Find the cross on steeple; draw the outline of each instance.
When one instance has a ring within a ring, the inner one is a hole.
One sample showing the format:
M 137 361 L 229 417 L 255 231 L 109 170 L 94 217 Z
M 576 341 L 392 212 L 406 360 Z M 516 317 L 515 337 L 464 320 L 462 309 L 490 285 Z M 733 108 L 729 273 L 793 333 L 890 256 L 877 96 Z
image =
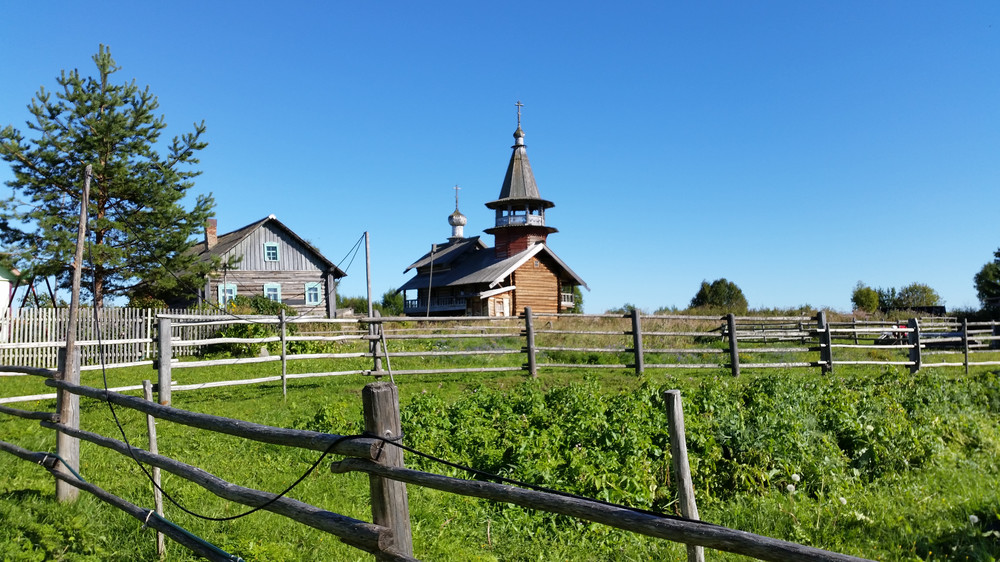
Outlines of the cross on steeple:
M 515 105 L 516 105 L 517 109 L 517 122 L 518 128 L 520 128 L 521 122 L 521 109 L 524 105 L 518 100 Z
M 455 208 L 457 212 L 459 208 L 458 198 L 459 194 L 460 193 L 458 193 L 461 188 L 456 184 L 453 189 L 455 190 Z

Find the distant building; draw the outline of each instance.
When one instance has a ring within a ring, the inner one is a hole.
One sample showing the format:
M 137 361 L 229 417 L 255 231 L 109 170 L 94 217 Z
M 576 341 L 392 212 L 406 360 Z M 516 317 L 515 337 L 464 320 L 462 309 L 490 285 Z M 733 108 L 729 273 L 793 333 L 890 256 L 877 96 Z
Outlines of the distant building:
M 399 289 L 404 295 L 404 313 L 409 316 L 450 316 L 461 315 L 484 316 L 508 316 L 518 314 L 528 305 L 533 313 L 550 314 L 569 311 L 575 304 L 573 289 L 578 286 L 587 287 L 586 283 L 547 246 L 547 236 L 558 231 L 545 224 L 545 212 L 555 204 L 541 198 L 526 153 L 519 115 L 513 150 L 498 199 L 486 203 L 487 208 L 495 211 L 495 226 L 484 231 L 495 237 L 495 246 L 491 248 L 478 237 L 464 238 L 467 219 L 459 210 L 456 194 L 456 210 L 448 217 L 453 235 L 407 267 L 404 273 L 415 270 L 417 274 Z
M 11 309 L 16 283 L 20 274 L 18 270 L 10 270 L 0 265 L 0 342 L 6 342 L 9 335 L 8 322 L 3 321 L 11 316 Z
M 262 295 L 272 300 L 284 303 L 305 314 L 335 316 L 337 280 L 346 275 L 315 248 L 274 217 L 270 216 L 224 235 L 217 235 L 217 221 L 211 218 L 206 225 L 205 240 L 192 249 L 201 259 L 208 260 L 218 256 L 223 264 L 235 262 L 235 267 L 224 266 L 208 276 L 199 296 L 202 301 L 224 305 L 238 295 Z

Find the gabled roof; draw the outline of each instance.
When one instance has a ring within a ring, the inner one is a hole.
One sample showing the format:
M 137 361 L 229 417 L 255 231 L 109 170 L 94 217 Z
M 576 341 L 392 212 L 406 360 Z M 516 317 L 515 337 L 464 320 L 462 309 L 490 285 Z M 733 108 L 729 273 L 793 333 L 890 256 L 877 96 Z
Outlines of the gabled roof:
M 567 276 L 571 277 L 577 284 L 589 289 L 584 281 L 544 244 L 537 244 L 515 255 L 505 258 L 497 258 L 493 252 L 478 252 L 467 254 L 467 258 L 453 263 L 452 269 L 441 272 L 435 271 L 432 280 L 427 273 L 419 274 L 400 287 L 396 292 L 426 288 L 430 282 L 434 287 L 440 287 L 476 284 L 488 284 L 489 288 L 495 287 L 519 267 L 540 253 L 544 253 L 551 257 Z
M 437 266 L 448 266 L 453 262 L 470 251 L 486 249 L 489 247 L 478 236 L 470 238 L 465 238 L 438 245 L 433 253 L 433 260 L 430 252 L 425 254 L 415 262 L 407 267 L 403 273 L 407 272 L 411 269 L 424 267 L 432 262 Z
M 269 223 L 286 234 L 312 253 L 325 267 L 327 271 L 332 271 L 336 279 L 346 276 L 345 272 L 341 270 L 324 256 L 314 247 L 272 215 L 265 218 L 230 232 L 217 236 L 217 242 L 211 248 L 207 248 L 207 244 L 204 240 L 196 244 L 189 250 L 199 258 L 205 260 L 215 257 L 221 257 L 256 230 Z

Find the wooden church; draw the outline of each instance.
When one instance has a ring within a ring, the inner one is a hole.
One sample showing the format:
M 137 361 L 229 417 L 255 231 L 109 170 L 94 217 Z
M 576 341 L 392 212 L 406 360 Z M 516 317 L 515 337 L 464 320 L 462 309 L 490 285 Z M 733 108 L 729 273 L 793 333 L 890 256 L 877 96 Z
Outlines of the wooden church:
M 438 244 L 403 271 L 416 270 L 416 275 L 399 289 L 404 295 L 404 313 L 408 316 L 515 316 L 529 305 L 535 314 L 551 314 L 570 311 L 575 305 L 574 288 L 580 286 L 589 289 L 584 281 L 563 262 L 547 245 L 547 237 L 558 230 L 546 225 L 545 213 L 555 205 L 540 196 L 526 152 L 518 107 L 518 125 L 514 135 L 515 143 L 498 199 L 485 203 L 495 214 L 495 226 L 484 231 L 494 236 L 495 246 L 491 248 L 478 236 L 469 238 L 463 237 L 467 218 L 458 210 L 457 190 L 455 211 L 447 218 L 453 232 L 445 244 Z

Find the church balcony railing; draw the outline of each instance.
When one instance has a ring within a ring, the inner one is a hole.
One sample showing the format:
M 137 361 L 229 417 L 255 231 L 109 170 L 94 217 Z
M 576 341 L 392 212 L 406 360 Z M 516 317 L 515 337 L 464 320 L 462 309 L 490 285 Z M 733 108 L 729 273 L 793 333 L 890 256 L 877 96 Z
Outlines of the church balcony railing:
M 433 297 L 430 302 L 430 309 L 433 313 L 435 311 L 456 310 L 465 310 L 467 302 L 466 297 Z M 427 311 L 427 301 L 424 299 L 409 299 L 404 302 L 404 312 L 409 313 L 414 312 Z
M 544 217 L 537 215 L 509 215 L 496 218 L 496 227 L 514 225 L 520 225 L 545 226 Z
M 575 295 L 572 293 L 561 293 L 560 297 L 560 301 L 562 305 L 569 306 L 571 307 L 575 305 Z

